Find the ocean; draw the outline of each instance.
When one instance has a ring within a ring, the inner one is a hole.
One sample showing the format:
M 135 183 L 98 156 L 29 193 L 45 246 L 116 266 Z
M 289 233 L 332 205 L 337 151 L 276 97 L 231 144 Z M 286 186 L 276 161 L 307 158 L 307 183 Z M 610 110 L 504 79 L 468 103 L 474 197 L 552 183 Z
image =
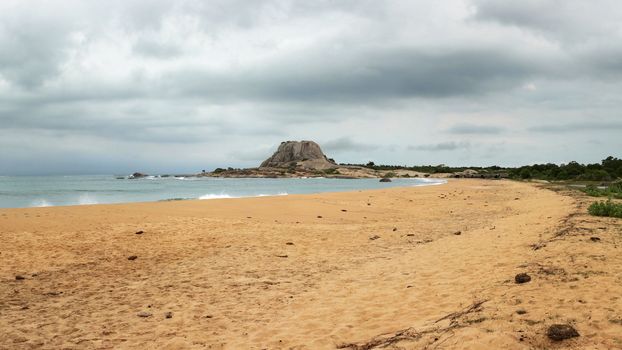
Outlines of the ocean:
M 235 178 L 181 177 L 160 177 L 154 176 L 138 179 L 119 179 L 112 175 L 91 175 L 89 176 L 0 176 L 0 208 L 40 207 L 158 201 L 169 200 L 232 198 L 250 197 L 349 191 L 404 186 L 424 186 L 445 183 L 445 180 L 437 179 L 401 178 L 389 183 L 380 183 L 378 179 L 339 179 L 317 178 L 283 178 L 277 179 Z

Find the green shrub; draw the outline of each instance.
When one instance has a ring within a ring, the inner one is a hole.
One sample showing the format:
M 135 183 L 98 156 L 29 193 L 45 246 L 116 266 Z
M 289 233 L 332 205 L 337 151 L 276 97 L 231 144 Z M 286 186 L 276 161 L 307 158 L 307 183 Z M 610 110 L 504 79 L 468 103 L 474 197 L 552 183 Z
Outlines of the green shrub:
M 608 197 L 613 198 L 622 199 L 622 183 L 612 183 L 608 188 L 603 189 L 591 184 L 580 190 L 586 194 L 593 197 Z
M 610 200 L 605 201 L 601 201 L 593 203 L 589 206 L 588 211 L 591 215 L 598 216 L 614 217 L 618 218 L 622 218 L 622 203 L 615 203 Z

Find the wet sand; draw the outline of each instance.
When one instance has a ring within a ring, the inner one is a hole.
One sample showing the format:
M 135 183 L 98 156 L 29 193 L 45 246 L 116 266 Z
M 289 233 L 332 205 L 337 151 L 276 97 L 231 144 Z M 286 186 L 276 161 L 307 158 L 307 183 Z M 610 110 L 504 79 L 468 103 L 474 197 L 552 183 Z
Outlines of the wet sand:
M 455 180 L 440 186 L 278 197 L 0 210 L 0 349 L 114 349 L 121 348 L 206 349 L 315 349 L 392 347 L 411 349 L 529 349 L 540 348 L 605 349 L 622 348 L 622 220 L 590 217 L 584 208 L 593 199 L 551 191 L 531 184 L 505 181 Z M 571 323 L 582 336 L 561 342 L 547 340 L 547 326 L 557 323 Z M 524 271 L 533 278 L 528 283 L 516 284 L 513 277 Z

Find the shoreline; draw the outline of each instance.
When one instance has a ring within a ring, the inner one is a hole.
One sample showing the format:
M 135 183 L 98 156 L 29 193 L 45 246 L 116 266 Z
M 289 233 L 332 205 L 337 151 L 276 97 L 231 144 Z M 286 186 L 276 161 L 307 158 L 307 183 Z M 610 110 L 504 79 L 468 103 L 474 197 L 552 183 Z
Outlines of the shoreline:
M 411 350 L 439 345 L 444 348 L 513 349 L 554 347 L 546 337 L 546 327 L 554 323 L 572 323 L 582 336 L 563 343 L 574 348 L 613 348 L 622 342 L 615 312 L 621 305 L 622 288 L 617 277 L 622 271 L 620 221 L 585 215 L 589 198 L 543 189 L 540 185 L 510 181 L 452 180 L 443 186 L 399 187 L 377 190 L 237 199 L 233 201 L 188 201 L 0 210 L 1 239 L 4 243 L 0 257 L 0 343 L 13 348 L 122 348 L 151 347 L 176 349 L 215 348 L 355 348 L 388 341 L 397 334 L 407 335 L 394 344 Z M 533 278 L 528 284 L 516 285 L 513 276 L 526 271 Z M 482 302 L 465 314 L 460 311 Z M 596 235 L 601 239 L 596 243 L 589 238 Z
M 132 186 L 128 188 L 127 200 L 103 200 L 89 190 L 80 190 L 80 198 L 74 199 L 72 204 L 55 204 L 58 200 L 43 197 L 31 198 L 31 204 L 27 206 L 7 207 L 0 207 L 0 209 L 38 208 L 57 207 L 68 207 L 90 205 L 123 204 L 179 201 L 196 200 L 230 199 L 264 197 L 275 197 L 287 195 L 298 194 L 336 193 L 345 192 L 400 187 L 423 187 L 447 183 L 447 179 L 437 178 L 427 178 L 425 179 L 399 179 L 402 183 L 398 184 L 382 185 L 387 187 L 369 188 L 369 184 L 362 188 L 358 187 L 346 188 L 342 189 L 338 188 L 324 188 L 318 187 L 316 192 L 296 192 L 297 188 L 290 189 L 291 185 L 285 184 L 283 188 L 276 193 L 268 193 L 271 191 L 277 191 L 277 189 L 263 188 L 258 188 L 250 191 L 260 193 L 254 194 L 230 194 L 231 188 L 224 188 L 219 191 L 217 188 L 211 189 L 206 188 L 204 190 L 193 189 L 193 191 L 202 192 L 209 191 L 206 193 L 190 197 L 183 197 L 185 188 L 176 188 L 170 184 L 172 197 L 151 200 L 131 199 L 131 195 L 138 196 L 143 194 L 139 192 L 133 194 L 128 192 L 132 190 Z M 331 178 L 300 178 L 300 180 L 322 180 Z M 145 181 L 160 180 L 156 178 L 154 179 L 145 179 L 127 180 L 130 181 Z M 73 190 L 66 189 L 66 192 L 75 196 L 79 195 Z M 158 189 L 166 189 L 170 187 L 163 185 Z M 416 181 L 420 183 L 407 183 L 410 181 Z M 248 180 L 258 180 L 255 178 L 248 178 Z M 198 178 L 191 181 L 202 181 Z M 271 180 L 278 181 L 284 179 L 273 179 Z M 354 179 L 357 180 L 365 180 L 369 181 L 369 179 Z M 106 190 L 99 190 L 98 192 L 106 192 Z M 176 193 L 182 196 L 175 197 Z M 110 189 L 110 193 L 115 192 Z M 239 179 L 231 179 L 235 181 Z

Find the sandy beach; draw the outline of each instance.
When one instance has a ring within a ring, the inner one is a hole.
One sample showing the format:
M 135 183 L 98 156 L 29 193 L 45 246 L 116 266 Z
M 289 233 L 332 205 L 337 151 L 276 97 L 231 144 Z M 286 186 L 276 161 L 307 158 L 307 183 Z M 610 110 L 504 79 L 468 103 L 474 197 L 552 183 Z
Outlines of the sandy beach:
M 585 211 L 591 199 L 529 183 L 461 179 L 437 186 L 276 197 L 0 210 L 0 349 L 204 349 L 370 349 L 376 347 L 415 349 L 622 349 L 622 220 L 591 217 Z M 572 323 L 581 337 L 555 343 L 545 337 L 547 326 L 557 323 Z M 529 283 L 515 284 L 514 275 L 524 272 L 532 277 Z

